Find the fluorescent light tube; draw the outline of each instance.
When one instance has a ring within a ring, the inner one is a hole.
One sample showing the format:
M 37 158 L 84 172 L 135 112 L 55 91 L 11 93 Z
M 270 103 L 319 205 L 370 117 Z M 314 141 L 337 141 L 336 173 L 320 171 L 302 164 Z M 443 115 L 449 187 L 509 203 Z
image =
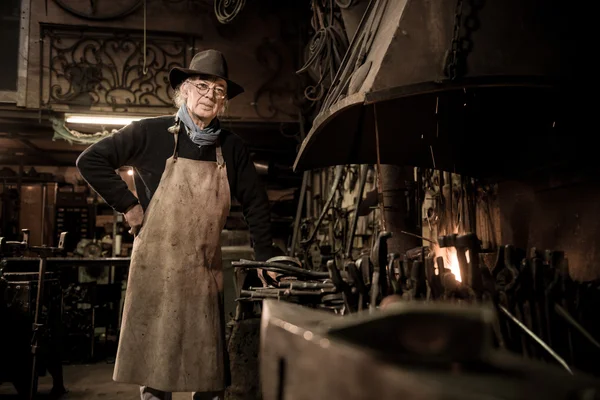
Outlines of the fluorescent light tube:
M 133 121 L 136 121 L 147 117 L 139 116 L 120 116 L 116 117 L 104 115 L 93 115 L 71 114 L 65 114 L 65 123 L 79 124 L 102 125 L 123 126 L 127 125 Z

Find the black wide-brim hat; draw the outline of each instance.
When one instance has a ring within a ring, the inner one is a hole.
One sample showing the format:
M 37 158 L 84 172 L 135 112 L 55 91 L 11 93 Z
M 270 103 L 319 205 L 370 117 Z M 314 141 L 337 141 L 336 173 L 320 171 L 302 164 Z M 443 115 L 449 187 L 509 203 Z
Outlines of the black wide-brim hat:
M 172 88 L 175 89 L 184 81 L 191 76 L 204 75 L 211 75 L 222 79 L 227 82 L 227 97 L 230 99 L 244 92 L 244 88 L 229 79 L 227 63 L 223 54 L 216 50 L 206 50 L 196 54 L 191 61 L 189 68 L 174 67 L 169 74 L 169 81 Z

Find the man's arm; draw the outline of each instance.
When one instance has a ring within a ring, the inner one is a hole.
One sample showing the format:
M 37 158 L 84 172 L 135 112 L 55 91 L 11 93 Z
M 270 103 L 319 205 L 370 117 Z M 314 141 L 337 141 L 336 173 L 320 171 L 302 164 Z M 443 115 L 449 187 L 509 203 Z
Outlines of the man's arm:
M 259 178 L 246 146 L 240 141 L 236 146 L 235 152 L 236 156 L 236 190 L 235 197 L 241 203 L 244 216 L 249 227 L 254 244 L 255 257 L 257 261 L 265 261 L 274 256 L 274 248 L 272 245 L 272 239 L 270 213 L 270 206 L 266 191 Z
M 92 188 L 113 208 L 118 212 L 125 213 L 139 202 L 129 189 L 126 184 L 115 170 L 125 165 L 134 166 L 146 143 L 146 137 L 142 124 L 134 122 L 128 125 L 109 137 L 103 139 L 86 149 L 78 158 L 76 164 L 81 175 Z

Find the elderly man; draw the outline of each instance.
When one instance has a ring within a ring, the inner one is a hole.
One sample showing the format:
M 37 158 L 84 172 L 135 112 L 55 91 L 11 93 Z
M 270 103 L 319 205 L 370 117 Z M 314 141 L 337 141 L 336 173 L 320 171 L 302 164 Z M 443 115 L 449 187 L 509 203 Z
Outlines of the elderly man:
M 226 61 L 220 51 L 208 50 L 194 55 L 189 68 L 174 68 L 170 73 L 169 78 L 179 110 L 175 116 L 150 118 L 135 122 L 88 148 L 78 159 L 77 165 L 83 177 L 114 209 L 124 214 L 135 236 L 114 377 L 114 381 L 140 384 L 142 399 L 171 399 L 171 392 L 195 392 L 194 399 L 221 399 L 229 377 L 224 339 L 223 285 L 220 244 L 220 235 L 230 208 L 230 195 L 234 195 L 241 204 L 254 242 L 255 257 L 264 261 L 273 255 L 268 199 L 259 181 L 248 151 L 240 138 L 222 129 L 218 117 L 229 100 L 243 92 L 243 88 L 229 79 Z M 135 183 L 139 201 L 114 171 L 125 164 L 135 169 Z

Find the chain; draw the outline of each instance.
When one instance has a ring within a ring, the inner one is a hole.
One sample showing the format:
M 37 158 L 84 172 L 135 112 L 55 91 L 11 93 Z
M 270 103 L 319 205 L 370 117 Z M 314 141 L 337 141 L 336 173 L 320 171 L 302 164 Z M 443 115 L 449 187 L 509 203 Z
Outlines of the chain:
M 460 33 L 462 22 L 463 0 L 457 0 L 455 11 L 454 26 L 453 36 L 450 48 L 446 58 L 445 72 L 446 76 L 453 80 L 457 77 L 459 73 Z
M 146 0 L 143 0 L 143 9 L 144 13 L 143 18 L 143 68 L 142 70 L 144 76 L 148 73 L 147 60 L 147 28 L 146 30 L 147 23 L 147 19 Z

